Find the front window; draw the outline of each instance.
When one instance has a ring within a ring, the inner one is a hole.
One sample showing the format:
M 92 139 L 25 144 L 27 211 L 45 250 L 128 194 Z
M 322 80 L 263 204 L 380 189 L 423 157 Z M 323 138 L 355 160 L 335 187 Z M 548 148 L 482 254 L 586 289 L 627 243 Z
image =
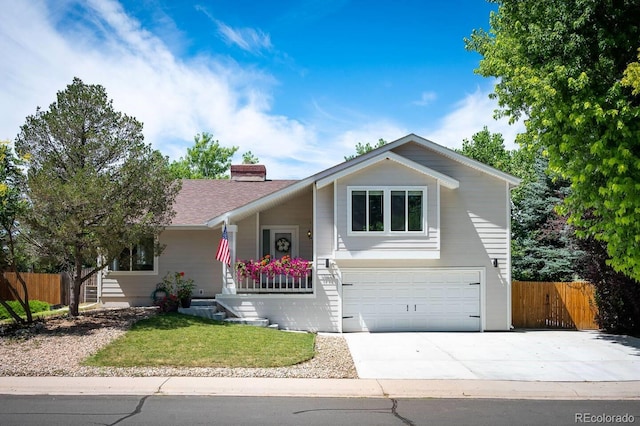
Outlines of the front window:
M 423 191 L 393 190 L 391 192 L 391 231 L 423 231 Z
M 426 187 L 390 188 L 372 188 L 354 187 L 348 189 L 350 209 L 349 218 L 350 233 L 361 233 L 420 233 L 425 231 L 425 205 Z
M 125 248 L 116 259 L 112 262 L 110 270 L 115 271 L 137 272 L 140 271 L 154 271 L 155 262 L 154 243 L 153 237 L 149 237 L 144 239 L 139 243 L 130 247 Z
M 377 190 L 358 190 L 352 192 L 351 198 L 352 212 L 351 230 L 357 232 L 380 232 L 384 231 L 384 195 L 383 191 Z

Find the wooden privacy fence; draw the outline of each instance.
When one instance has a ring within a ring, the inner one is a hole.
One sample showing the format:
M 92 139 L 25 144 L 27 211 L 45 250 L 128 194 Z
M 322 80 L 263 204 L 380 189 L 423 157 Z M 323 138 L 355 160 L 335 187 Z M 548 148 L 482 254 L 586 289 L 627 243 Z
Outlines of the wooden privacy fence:
M 20 274 L 25 281 L 29 295 L 30 300 L 39 300 L 44 301 L 52 305 L 68 305 L 70 302 L 70 297 L 72 286 L 72 280 L 66 273 L 58 274 L 28 273 L 22 271 Z M 97 302 L 97 275 L 95 274 L 82 284 L 80 295 L 80 303 L 93 303 Z M 20 296 L 24 297 L 22 287 L 17 281 L 15 273 L 6 272 L 4 275 L 13 286 L 17 289 Z M 0 285 L 0 296 L 5 300 L 13 300 L 13 296 L 5 286 Z M 83 275 L 86 275 L 92 269 L 88 268 L 83 270 Z
M 60 274 L 52 274 L 30 273 L 22 272 L 20 274 L 27 286 L 30 300 L 38 300 L 46 302 L 53 305 L 60 304 L 64 304 L 67 297 Z M 20 297 L 24 297 L 22 286 L 17 280 L 15 273 L 5 272 L 4 275 L 7 279 L 17 290 Z M 7 287 L 0 284 L 0 296 L 5 300 L 14 300 Z
M 593 286 L 586 282 L 533 282 L 513 281 L 512 286 L 512 323 L 515 328 L 547 328 L 570 329 L 599 329 L 594 319 L 598 311 L 595 304 Z

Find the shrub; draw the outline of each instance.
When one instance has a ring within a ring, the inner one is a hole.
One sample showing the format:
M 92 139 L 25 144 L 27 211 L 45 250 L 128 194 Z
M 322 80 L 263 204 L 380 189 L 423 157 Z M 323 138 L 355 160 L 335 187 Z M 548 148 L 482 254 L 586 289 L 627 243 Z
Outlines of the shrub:
M 578 244 L 585 254 L 579 261 L 579 269 L 584 277 L 594 285 L 596 303 L 598 308 L 597 323 L 603 329 L 612 333 L 640 336 L 640 282 L 615 271 L 607 263 L 609 257 L 604 243 L 589 238 L 582 240 L 578 240 Z
M 32 313 L 36 313 L 50 310 L 50 305 L 46 302 L 41 301 L 37 300 L 29 300 L 29 306 Z M 25 314 L 24 310 L 18 301 L 8 301 L 7 304 L 19 315 L 24 316 Z M 12 318 L 4 306 L 0 305 L 0 320 L 8 319 Z

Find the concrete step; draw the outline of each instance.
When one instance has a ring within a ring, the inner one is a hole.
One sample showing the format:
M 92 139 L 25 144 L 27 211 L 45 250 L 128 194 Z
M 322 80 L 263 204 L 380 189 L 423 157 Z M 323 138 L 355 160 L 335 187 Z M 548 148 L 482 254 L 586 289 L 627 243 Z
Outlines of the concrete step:
M 178 312 L 182 314 L 196 316 L 220 321 L 226 317 L 226 314 L 223 312 L 218 312 L 217 307 L 213 306 L 195 306 L 193 305 L 189 308 L 185 308 L 179 307 Z
M 191 302 L 191 306 L 212 306 L 217 307 L 217 305 L 215 299 L 197 299 L 193 298 Z
M 220 312 L 216 303 L 215 299 L 192 299 L 190 308 L 185 308 L 179 307 L 178 312 L 182 314 L 189 315 L 197 316 L 210 319 L 221 321 L 226 317 L 225 312 Z
M 270 325 L 268 319 L 264 318 L 227 318 L 226 312 L 222 309 L 218 308 L 215 299 L 192 299 L 191 306 L 187 308 L 178 307 L 178 312 L 182 314 L 197 316 L 205 318 L 237 324 L 242 324 L 263 327 L 268 327 L 278 329 L 278 325 L 274 324 Z

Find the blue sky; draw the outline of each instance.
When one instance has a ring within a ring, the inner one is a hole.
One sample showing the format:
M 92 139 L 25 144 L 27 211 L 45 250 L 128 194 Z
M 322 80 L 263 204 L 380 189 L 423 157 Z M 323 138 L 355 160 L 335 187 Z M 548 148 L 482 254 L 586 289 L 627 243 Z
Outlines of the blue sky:
M 0 139 L 14 139 L 26 117 L 55 100 L 55 94 L 78 76 L 86 83 L 102 83 L 117 109 L 143 121 L 146 141 L 173 159 L 184 154 L 198 132 L 209 132 L 225 146 L 238 145 L 237 162 L 242 152 L 250 150 L 267 166 L 269 178 L 301 178 L 342 161 L 344 156 L 353 153 L 356 142 L 375 142 L 380 138 L 391 141 L 412 132 L 454 149 L 486 125 L 492 131 L 502 133 L 509 149 L 520 127 L 492 119 L 495 102 L 487 98 L 495 82 L 473 74 L 481 57 L 464 49 L 463 39 L 475 28 L 487 28 L 490 11 L 496 7 L 482 0 L 448 2 L 420 1 L 277 0 L 273 1 L 71 0 L 0 0 L 0 50 L 5 58 L 0 64 Z

